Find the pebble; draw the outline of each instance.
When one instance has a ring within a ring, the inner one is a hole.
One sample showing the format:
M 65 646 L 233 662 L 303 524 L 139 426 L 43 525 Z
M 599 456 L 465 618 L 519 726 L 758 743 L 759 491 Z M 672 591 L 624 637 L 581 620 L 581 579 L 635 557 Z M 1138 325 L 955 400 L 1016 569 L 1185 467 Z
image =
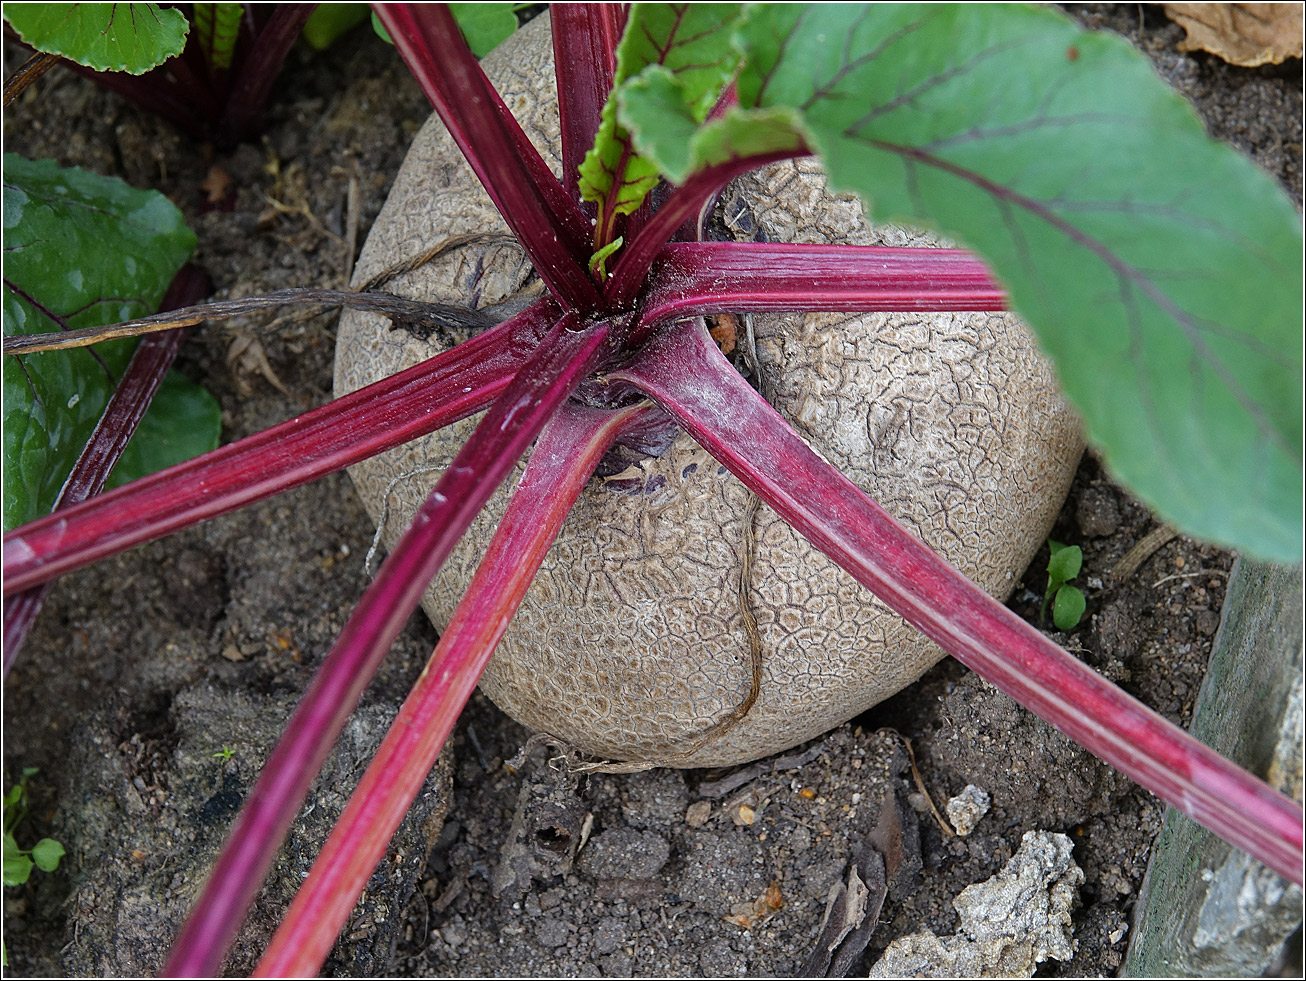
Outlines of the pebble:
M 968 836 L 990 808 L 990 796 L 986 791 L 972 784 L 968 784 L 961 793 L 949 800 L 945 807 L 946 813 L 958 836 Z

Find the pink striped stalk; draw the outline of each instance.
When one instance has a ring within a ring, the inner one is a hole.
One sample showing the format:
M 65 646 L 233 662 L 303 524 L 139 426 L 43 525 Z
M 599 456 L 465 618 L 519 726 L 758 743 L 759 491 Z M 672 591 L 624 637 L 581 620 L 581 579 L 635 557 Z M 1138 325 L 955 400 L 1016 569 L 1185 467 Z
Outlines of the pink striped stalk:
M 607 448 L 623 428 L 653 410 L 646 404 L 611 412 L 568 404 L 546 426 L 477 571 L 426 666 L 341 815 L 255 971 L 257 977 L 288 977 L 316 975 L 416 796 L 567 515 Z
M 1115 768 L 1229 842 L 1300 885 L 1303 881 L 1303 812 L 1293 801 L 1209 749 L 1065 652 L 962 575 L 898 523 L 836 469 L 816 455 L 780 415 L 731 368 L 698 321 L 686 321 L 652 339 L 634 362 L 609 376 L 632 383 L 658 401 L 703 446 L 797 530 L 888 605 L 968 667 Z
M 188 333 L 188 329 L 181 328 L 141 339 L 91 435 L 65 481 L 51 511 L 65 509 L 100 493 L 146 412 Z M 48 581 L 39 586 L 5 596 L 3 608 L 3 674 L 5 679 L 52 586 Z M 194 266 L 186 265 L 175 276 L 160 304 L 160 310 L 171 310 L 196 302 L 211 289 L 209 277 Z
M 551 30 L 561 133 L 564 187 L 591 216 L 595 205 L 580 202 L 576 176 L 585 156 L 593 145 L 600 121 L 601 111 L 609 93 L 616 66 L 616 49 L 627 21 L 624 5 L 616 3 L 555 3 L 550 6 Z
M 501 391 L 547 323 L 561 314 L 558 305 L 545 299 L 505 323 L 444 354 L 288 422 L 17 529 L 5 537 L 4 582 L 6 591 L 23 589 L 137 545 L 299 485 L 427 433 L 485 407 Z M 641 320 L 646 324 L 671 316 L 722 311 L 803 310 L 837 311 L 1002 309 L 1005 298 L 979 259 L 958 250 L 732 243 L 674 243 L 664 248 L 651 277 Z
M 407 64 L 494 203 L 553 294 L 571 308 L 588 313 L 600 307 L 599 296 L 588 275 L 590 223 L 547 166 L 471 54 L 451 13 L 443 4 L 375 4 L 374 9 Z
M 543 299 L 513 318 L 440 355 L 274 427 L 20 527 L 4 536 L 4 591 L 20 591 L 109 556 L 300 485 L 428 433 L 485 408 L 502 392 L 546 329 L 562 314 L 554 302 Z
M 723 311 L 742 312 L 781 311 L 803 312 L 980 311 L 1007 309 L 1006 296 L 983 262 L 965 250 L 836 245 L 700 242 L 668 244 L 659 254 L 642 298 L 641 317 L 648 323 L 692 315 L 706 315 Z
M 582 327 L 573 312 L 557 323 L 473 432 L 473 436 L 449 466 L 368 589 L 304 695 L 238 817 L 205 888 L 176 943 L 164 972 L 171 976 L 210 976 L 215 974 L 308 789 L 381 660 L 461 535 L 550 417 L 584 379 L 611 355 L 611 321 L 596 321 Z

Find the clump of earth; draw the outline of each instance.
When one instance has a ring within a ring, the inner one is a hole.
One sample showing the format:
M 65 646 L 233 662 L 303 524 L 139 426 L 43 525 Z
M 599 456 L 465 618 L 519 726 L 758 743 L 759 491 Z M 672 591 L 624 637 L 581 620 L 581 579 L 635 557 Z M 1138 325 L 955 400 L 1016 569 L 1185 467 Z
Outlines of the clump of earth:
M 338 975 L 794 975 L 812 954 L 832 887 L 848 878 L 886 812 L 898 815 L 909 857 L 851 971 L 864 973 L 893 939 L 925 931 L 948 938 L 957 928 L 956 896 L 1001 871 L 1031 830 L 1066 834 L 1084 878 L 1073 913 L 1074 957 L 1042 964 L 1042 973 L 1111 974 L 1122 963 L 1131 912 L 1162 811 L 1159 803 L 949 659 L 897 696 L 813 742 L 743 768 L 584 775 L 570 772 L 568 749 L 538 743 L 480 696 L 472 698 L 446 755 L 325 968 Z M 12 976 L 153 972 L 286 717 L 365 585 L 372 525 L 343 473 L 62 579 L 5 686 L 4 752 L 7 777 L 34 765 L 32 814 L 19 837 L 55 836 L 69 851 L 59 871 L 5 892 L 5 940 Z M 157 120 L 61 70 L 48 75 L 5 115 L 6 148 L 162 189 L 183 209 L 200 242 L 196 258 L 225 298 L 296 286 L 340 287 L 428 106 L 391 49 L 363 30 L 328 53 L 293 52 L 262 138 L 225 152 L 191 143 Z M 1051 537 L 1083 547 L 1088 612 L 1080 628 L 1055 639 L 1174 722 L 1187 722 L 1219 620 L 1231 555 L 1176 536 L 1123 577 L 1111 571 L 1159 523 L 1086 455 Z M 331 389 L 335 313 L 210 324 L 193 334 L 179 366 L 221 400 L 224 440 L 237 439 L 327 400 Z M 1184 33 L 1149 7 L 1081 10 L 1082 19 L 1127 33 L 1202 110 L 1213 133 L 1250 153 L 1301 201 L 1301 63 L 1247 70 L 1173 48 Z M 421 615 L 411 620 L 366 696 L 227 968 L 246 972 L 437 636 Z M 950 833 L 932 815 L 971 784 L 991 800 L 967 836 Z M 1048 554 L 1035 555 L 1010 605 L 1037 620 Z

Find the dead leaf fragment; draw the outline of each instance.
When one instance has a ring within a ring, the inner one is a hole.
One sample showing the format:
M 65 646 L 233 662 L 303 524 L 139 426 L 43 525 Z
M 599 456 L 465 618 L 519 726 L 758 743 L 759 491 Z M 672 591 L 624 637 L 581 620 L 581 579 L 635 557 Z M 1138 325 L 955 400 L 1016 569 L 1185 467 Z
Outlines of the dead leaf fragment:
M 212 165 L 205 179 L 199 186 L 201 190 L 205 192 L 208 205 L 215 206 L 221 204 L 227 196 L 233 184 L 232 179 L 224 169 L 217 165 Z
M 865 844 L 851 860 L 845 877 L 833 885 L 827 897 L 826 907 L 815 948 L 799 972 L 800 977 L 846 977 L 854 962 L 862 955 L 875 931 L 887 891 L 884 859 L 874 846 Z
M 773 881 L 758 898 L 750 902 L 734 904 L 730 915 L 723 918 L 728 922 L 746 929 L 750 928 L 769 918 L 783 906 L 783 898 L 778 883 Z
M 734 315 L 726 313 L 716 315 L 712 320 L 712 324 L 709 328 L 709 333 L 713 340 L 725 355 L 729 356 L 736 349 L 739 332 L 739 321 Z
M 254 334 L 244 329 L 237 329 L 229 346 L 226 357 L 227 366 L 238 388 L 245 397 L 253 395 L 253 390 L 243 376 L 257 373 L 289 398 L 290 393 L 276 374 L 268 360 L 262 344 Z
M 712 808 L 710 802 L 700 800 L 689 805 L 686 812 L 685 820 L 687 825 L 691 827 L 702 827 L 710 817 Z
M 750 826 L 756 821 L 756 813 L 755 809 L 746 804 L 741 803 L 734 811 L 732 815 L 733 823 L 737 826 Z
M 1303 5 L 1299 3 L 1183 3 L 1164 5 L 1166 15 L 1186 29 L 1187 37 L 1177 45 L 1179 51 L 1205 50 L 1232 64 L 1245 67 L 1282 63 L 1287 57 L 1303 57 Z

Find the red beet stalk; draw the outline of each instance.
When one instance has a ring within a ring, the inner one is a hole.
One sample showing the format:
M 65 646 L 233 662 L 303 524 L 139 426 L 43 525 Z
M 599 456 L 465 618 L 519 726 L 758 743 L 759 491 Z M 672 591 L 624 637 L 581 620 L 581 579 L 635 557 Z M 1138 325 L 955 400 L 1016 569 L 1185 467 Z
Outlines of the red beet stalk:
M 256 969 L 255 977 L 291 977 L 316 974 L 426 778 L 567 515 L 613 438 L 628 424 L 650 411 L 646 404 L 612 413 L 568 404 L 546 426 L 477 571 L 426 666 L 334 828 Z
M 455 20 L 443 4 L 376 4 L 375 10 L 405 61 L 540 275 L 555 296 L 576 310 L 591 311 L 599 307 L 598 294 L 587 273 L 590 226 L 571 195 L 566 192 L 535 149 L 467 47 Z
M 563 164 L 562 181 L 564 187 L 584 210 L 588 205 L 579 201 L 578 170 L 594 141 L 616 67 L 616 48 L 625 26 L 626 14 L 623 4 L 562 3 L 551 5 L 550 12 L 555 71 L 559 104 Z
M 723 312 L 795 311 L 799 312 L 950 311 L 1006 309 L 1006 296 L 981 260 L 964 250 L 835 245 L 704 242 L 670 244 L 661 251 L 649 279 L 640 314 L 646 322 Z
M 61 489 L 52 511 L 59 511 L 99 494 L 131 439 L 174 360 L 188 332 L 184 328 L 146 337 L 139 343 L 92 433 Z M 51 588 L 47 581 L 37 587 L 4 596 L 3 672 L 6 677 Z M 166 311 L 191 304 L 206 294 L 211 286 L 208 276 L 194 266 L 186 265 L 178 272 L 161 302 L 160 309 Z
M 25 589 L 108 556 L 308 482 L 426 434 L 485 408 L 508 384 L 546 328 L 560 316 L 557 306 L 545 299 L 515 317 L 445 353 L 279 425 L 15 529 L 4 537 L 4 591 Z
M 1075 659 L 967 579 L 893 519 L 841 473 L 814 453 L 780 415 L 734 371 L 697 321 L 683 323 L 655 338 L 632 364 L 610 376 L 634 383 L 664 406 L 692 436 L 801 533 L 882 600 L 964 664 L 1099 757 L 1205 827 L 1299 884 L 1303 877 L 1303 812 L 1292 800 L 1215 753 Z
M 580 331 L 577 315 L 569 313 L 556 325 L 480 423 L 469 441 L 449 466 L 368 589 L 299 704 L 277 746 L 250 793 L 205 888 L 176 943 L 164 972 L 167 976 L 190 977 L 215 975 L 308 789 L 379 664 L 459 538 L 551 416 L 587 375 L 609 356 L 609 321 L 599 321 Z

